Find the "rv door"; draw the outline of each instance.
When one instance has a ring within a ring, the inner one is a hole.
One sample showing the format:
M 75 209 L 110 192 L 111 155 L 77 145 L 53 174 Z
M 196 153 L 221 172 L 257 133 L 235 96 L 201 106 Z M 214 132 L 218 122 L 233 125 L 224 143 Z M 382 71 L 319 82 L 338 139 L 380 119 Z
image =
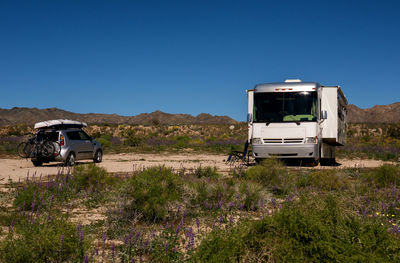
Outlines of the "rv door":
M 253 127 L 253 110 L 254 94 L 254 90 L 247 90 L 248 100 L 248 111 L 247 115 L 248 129 L 248 140 L 249 144 L 251 142 Z

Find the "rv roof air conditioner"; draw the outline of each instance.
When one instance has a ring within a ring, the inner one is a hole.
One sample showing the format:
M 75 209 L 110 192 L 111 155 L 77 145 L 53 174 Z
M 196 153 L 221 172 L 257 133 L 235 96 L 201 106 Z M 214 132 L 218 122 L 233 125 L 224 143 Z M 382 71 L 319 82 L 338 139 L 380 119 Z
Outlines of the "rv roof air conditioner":
M 299 79 L 289 79 L 285 80 L 285 83 L 290 83 L 303 82 Z

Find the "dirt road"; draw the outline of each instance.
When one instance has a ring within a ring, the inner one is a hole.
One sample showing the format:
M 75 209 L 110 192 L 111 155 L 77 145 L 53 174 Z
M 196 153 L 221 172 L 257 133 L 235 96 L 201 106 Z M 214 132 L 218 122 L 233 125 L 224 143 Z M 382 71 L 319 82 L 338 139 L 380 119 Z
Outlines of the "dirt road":
M 130 172 L 147 167 L 159 165 L 163 165 L 177 169 L 184 167 L 187 169 L 196 168 L 200 166 L 208 166 L 217 167 L 219 171 L 226 172 L 229 170 L 230 166 L 223 161 L 228 157 L 226 155 L 198 154 L 148 154 L 126 153 L 121 154 L 114 154 L 104 155 L 103 162 L 98 165 L 108 170 L 107 171 L 115 173 L 119 172 L 123 173 Z M 24 179 L 28 175 L 44 176 L 57 174 L 62 167 L 60 163 L 55 163 L 45 164 L 41 167 L 34 167 L 31 161 L 26 159 L 0 159 L 0 184 L 7 182 L 9 178 L 16 182 L 19 178 Z M 78 165 L 92 162 L 90 161 L 79 161 Z
M 184 167 L 187 169 L 196 168 L 200 166 L 216 166 L 219 172 L 226 173 L 232 168 L 224 162 L 228 156 L 224 155 L 202 154 L 189 153 L 181 154 L 147 154 L 125 153 L 123 154 L 113 154 L 105 155 L 102 163 L 98 164 L 108 171 L 116 173 L 120 172 L 123 173 L 130 172 L 147 167 L 158 165 L 163 165 L 177 169 Z M 61 165 L 56 163 L 46 164 L 42 167 L 34 167 L 30 160 L 22 159 L 0 159 L 0 184 L 6 183 L 9 178 L 15 181 L 22 180 L 28 175 L 44 176 L 57 174 L 60 169 L 62 169 Z M 337 168 L 362 167 L 377 167 L 385 163 L 383 161 L 371 160 L 337 160 L 341 165 Z M 328 167 L 316 167 L 316 169 L 323 169 Z M 78 164 L 86 163 L 90 161 L 78 162 Z

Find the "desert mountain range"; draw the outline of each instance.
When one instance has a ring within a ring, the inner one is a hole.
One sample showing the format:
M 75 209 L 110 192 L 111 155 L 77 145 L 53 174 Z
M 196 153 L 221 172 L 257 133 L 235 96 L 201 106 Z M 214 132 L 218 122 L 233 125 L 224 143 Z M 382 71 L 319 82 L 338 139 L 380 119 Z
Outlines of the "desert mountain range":
M 215 116 L 204 113 L 194 116 L 187 114 L 171 114 L 158 111 L 150 113 L 144 113 L 134 116 L 123 116 L 115 114 L 105 114 L 93 113 L 83 114 L 75 113 L 55 108 L 40 109 L 32 108 L 15 107 L 11 109 L 0 109 L 0 126 L 8 125 L 23 124 L 31 125 L 40 121 L 55 119 L 69 119 L 87 122 L 90 124 L 102 124 L 106 123 L 111 124 L 141 124 L 145 125 L 154 124 L 168 124 L 172 125 L 187 124 L 234 124 L 239 122 L 227 116 Z M 400 123 L 400 102 L 388 105 L 377 105 L 371 108 L 366 109 L 362 109 L 352 104 L 348 105 L 348 123 Z
M 91 124 L 141 124 L 145 125 L 156 124 L 168 124 L 172 125 L 185 124 L 234 124 L 238 122 L 227 116 L 214 116 L 204 113 L 194 116 L 187 114 L 171 114 L 158 111 L 150 113 L 144 113 L 134 116 L 123 116 L 115 114 L 103 114 L 93 113 L 83 114 L 75 113 L 55 108 L 40 109 L 34 108 L 29 108 L 15 107 L 11 109 L 0 109 L 0 126 L 8 125 L 23 124 L 31 125 L 37 122 L 54 119 L 69 119 L 81 121 Z
M 377 105 L 366 109 L 362 109 L 352 104 L 347 106 L 348 115 L 347 113 L 349 123 L 400 123 L 400 101 L 392 104 L 386 105 Z

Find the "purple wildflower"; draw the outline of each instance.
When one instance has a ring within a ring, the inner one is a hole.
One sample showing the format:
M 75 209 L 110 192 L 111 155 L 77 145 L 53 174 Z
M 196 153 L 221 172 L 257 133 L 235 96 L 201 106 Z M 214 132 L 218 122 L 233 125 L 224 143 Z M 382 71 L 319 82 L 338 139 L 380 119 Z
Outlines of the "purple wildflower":
M 83 238 L 83 232 L 81 228 L 81 224 L 79 223 L 78 222 L 77 229 L 79 237 L 80 244 L 81 242 L 82 244 Z
M 167 241 L 165 244 L 165 248 L 164 246 L 165 250 L 166 256 L 168 256 L 168 249 L 169 245 Z
M 188 240 L 187 250 L 192 249 L 193 249 L 194 245 L 194 235 L 193 231 L 191 227 L 189 227 L 186 233 L 186 237 L 187 237 L 189 241 Z
M 181 227 L 181 225 L 180 223 L 177 227 L 175 234 L 178 235 L 180 231 Z
M 65 235 L 61 234 L 60 239 L 61 245 L 61 249 L 60 249 L 62 252 L 64 240 L 64 236 Z
M 113 242 L 112 247 L 112 258 L 114 262 L 115 254 L 115 245 Z
M 196 218 L 196 224 L 198 231 L 199 229 L 200 223 L 199 218 Z

